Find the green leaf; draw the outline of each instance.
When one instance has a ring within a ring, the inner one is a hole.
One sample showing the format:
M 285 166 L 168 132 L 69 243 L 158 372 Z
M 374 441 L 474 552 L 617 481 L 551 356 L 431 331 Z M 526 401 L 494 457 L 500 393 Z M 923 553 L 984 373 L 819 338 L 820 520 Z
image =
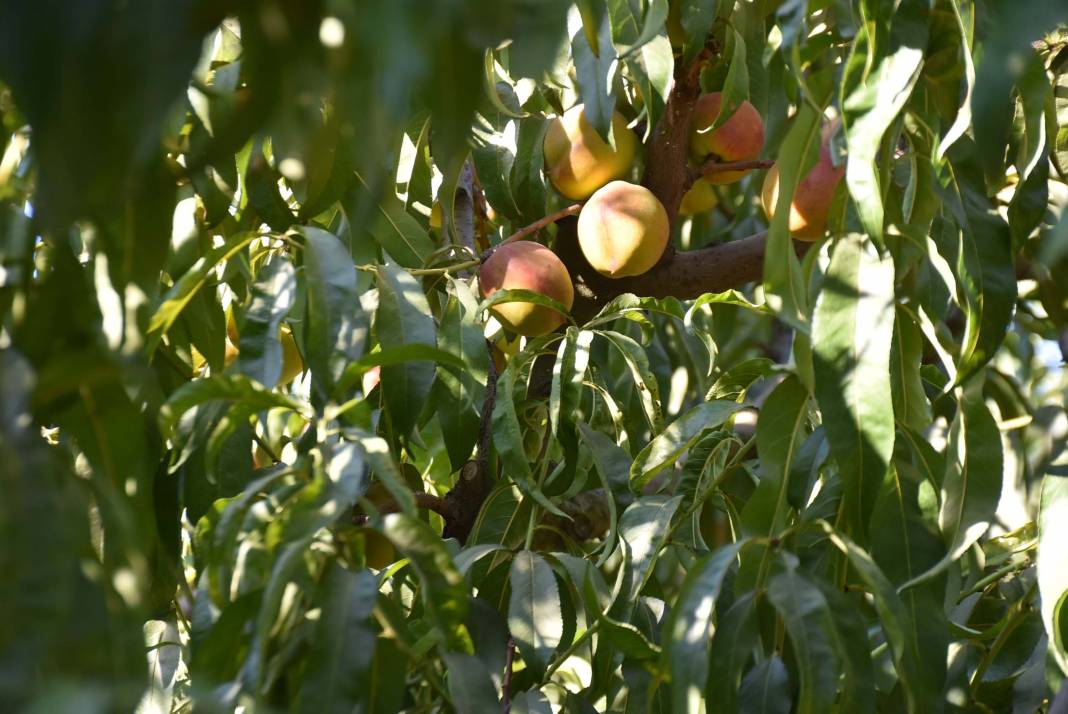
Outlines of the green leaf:
M 517 127 L 515 157 L 511 164 L 508 184 L 518 210 L 518 218 L 521 225 L 531 223 L 545 216 L 546 212 L 547 191 L 544 174 L 544 157 L 543 150 L 544 138 L 550 122 L 541 116 L 521 119 L 516 121 Z
M 728 32 L 727 37 L 729 41 L 730 55 L 729 67 L 722 88 L 722 99 L 719 113 L 708 131 L 716 129 L 722 126 L 732 117 L 739 106 L 749 99 L 749 80 L 748 67 L 746 59 L 746 43 L 742 34 L 732 26 L 728 26 Z
M 778 385 L 767 398 L 761 409 L 757 425 L 756 445 L 760 458 L 760 480 L 755 491 L 741 511 L 740 532 L 769 540 L 777 536 L 786 528 L 789 511 L 790 476 L 794 468 L 795 457 L 804 439 L 808 416 L 809 394 L 796 376 L 790 376 Z M 759 544 L 750 552 L 738 574 L 738 587 L 746 589 L 762 585 L 770 570 L 774 550 Z
M 459 469 L 470 457 L 478 437 L 479 415 L 484 397 L 489 353 L 482 329 L 475 317 L 477 307 L 470 309 L 463 306 L 457 297 L 453 297 L 446 303 L 438 335 L 439 345 L 460 363 L 457 373 L 439 368 L 434 395 L 438 420 L 441 426 L 453 471 Z M 457 281 L 452 283 L 457 291 L 470 290 L 463 282 Z M 475 298 L 469 294 L 472 303 Z
M 740 595 L 718 621 L 711 645 L 705 698 L 707 702 L 714 702 L 725 711 L 736 711 L 743 672 L 759 642 L 759 635 L 754 592 L 747 592 Z
M 1062 455 L 1058 464 L 1043 477 L 1038 525 L 1039 535 L 1037 554 L 1038 585 L 1042 605 L 1041 612 L 1049 642 L 1050 652 L 1063 671 L 1068 675 L 1068 588 L 1068 551 L 1063 547 L 1068 540 L 1068 478 L 1064 473 L 1066 460 Z
M 319 618 L 297 699 L 297 712 L 350 712 L 357 707 L 366 706 L 370 683 L 369 679 L 376 641 L 375 630 L 370 620 L 378 594 L 378 580 L 368 571 L 354 573 L 335 563 L 325 575 Z
M 631 487 L 637 493 L 651 478 L 664 469 L 671 468 L 682 453 L 689 448 L 708 430 L 717 428 L 743 406 L 735 402 L 723 401 L 709 401 L 694 407 L 681 416 L 656 437 L 637 455 L 631 468 Z
M 883 241 L 884 208 L 876 161 L 880 154 L 884 135 L 906 104 L 919 78 L 928 37 L 927 17 L 929 4 L 924 0 L 905 0 L 891 12 L 882 11 L 883 18 L 863 24 L 856 37 L 850 62 L 842 82 L 842 103 L 849 155 L 846 176 L 846 182 L 862 225 L 875 242 L 881 245 Z M 890 20 L 889 36 L 882 37 L 886 27 L 880 23 Z M 852 67 L 854 62 L 863 66 Z
M 296 281 L 295 269 L 288 260 L 275 256 L 268 260 L 261 269 L 252 287 L 251 300 L 240 326 L 240 349 L 237 359 L 238 371 L 266 386 L 271 387 L 277 384 L 282 374 L 283 350 L 278 336 L 282 321 L 295 303 Z
M 895 419 L 899 422 L 916 431 L 923 431 L 932 421 L 930 406 L 924 389 L 920 371 L 923 355 L 923 340 L 921 331 L 905 309 L 896 309 L 895 314 L 894 329 L 890 355 L 890 377 Z
M 778 316 L 792 326 L 804 332 L 808 332 L 808 295 L 803 273 L 790 237 L 788 228 L 790 208 L 796 188 L 818 157 L 820 129 L 819 114 L 807 104 L 802 104 L 780 148 L 776 164 L 779 174 L 779 195 L 769 227 L 764 258 L 763 280 L 767 304 Z
M 555 577 L 550 566 L 538 554 L 524 550 L 516 554 L 512 561 L 509 579 L 511 592 L 508 608 L 508 628 L 525 660 L 538 676 L 543 673 L 553 653 L 560 643 L 563 632 L 563 620 L 560 598 Z
M 364 351 L 369 330 L 368 318 L 360 308 L 356 272 L 349 252 L 336 236 L 324 230 L 312 227 L 305 227 L 300 230 L 305 239 L 304 263 L 307 298 L 305 337 L 308 363 L 312 370 L 312 382 L 318 389 L 329 393 L 349 361 L 359 359 Z
M 658 382 L 650 367 L 648 357 L 644 349 L 633 339 L 619 332 L 596 331 L 598 335 L 603 336 L 618 352 L 626 364 L 634 381 L 645 415 L 652 430 L 657 433 L 662 430 L 662 415 Z
M 259 236 L 256 232 L 234 234 L 224 245 L 214 248 L 195 263 L 170 289 L 150 320 L 148 340 L 146 351 L 150 355 L 154 352 L 163 336 L 171 327 L 185 308 L 207 281 L 208 275 L 221 263 L 228 261 L 242 251 Z
M 531 290 L 521 289 L 496 290 L 491 296 L 483 301 L 479 307 L 479 315 L 496 305 L 513 302 L 526 302 L 547 307 L 559 313 L 571 321 L 570 312 L 563 304 L 543 294 Z
M 376 266 L 379 295 L 379 303 L 375 318 L 375 333 L 383 349 L 395 348 L 406 345 L 421 344 L 436 348 L 436 326 L 426 297 L 416 279 L 408 273 L 392 265 Z M 393 428 L 399 435 L 409 436 L 433 386 L 435 371 L 433 364 L 420 361 L 382 367 L 381 385 Z
M 442 654 L 447 671 L 449 693 L 457 712 L 492 712 L 500 708 L 496 690 L 490 674 L 485 665 L 475 655 L 453 652 Z
M 701 0 L 675 0 L 680 4 L 679 13 L 679 18 L 685 34 L 686 40 L 684 47 L 683 61 L 687 63 L 692 62 L 700 51 L 705 47 L 706 40 L 711 30 L 717 14 L 724 14 L 729 15 L 734 3 L 733 0 L 721 3 L 717 2 L 708 2 Z M 728 6 L 725 12 L 717 13 L 717 6 L 721 5 Z
M 216 400 L 237 402 L 243 407 L 259 411 L 277 407 L 286 408 L 309 417 L 312 413 L 307 405 L 293 398 L 266 388 L 262 385 L 242 375 L 216 375 L 207 378 L 195 380 L 186 384 L 175 392 L 161 408 L 159 414 L 159 425 L 161 434 L 169 437 L 184 414 L 195 407 Z
M 993 207 L 976 175 L 980 169 L 975 162 L 954 160 L 945 179 L 950 184 L 940 193 L 960 229 L 949 221 L 942 232 L 934 233 L 939 251 L 953 267 L 957 285 L 958 302 L 967 317 L 953 386 L 962 385 L 991 359 L 1004 339 L 1015 309 L 1017 290 L 1011 235 L 1007 225 Z M 960 141 L 954 149 L 954 157 L 968 148 L 967 142 Z
M 424 228 L 406 209 L 403 203 L 389 190 L 377 202 L 377 213 L 366 229 L 373 239 L 392 259 L 405 268 L 422 268 L 437 247 Z M 357 171 L 358 190 L 369 192 L 368 184 Z
M 419 576 L 424 604 L 439 634 L 446 649 L 459 652 L 469 651 L 470 639 L 463 624 L 468 608 L 468 590 L 463 576 L 456 567 L 444 541 L 426 525 L 412 516 L 404 514 L 390 514 L 385 517 L 383 532 L 404 555 L 409 558 Z
M 741 684 L 738 711 L 742 714 L 789 714 L 792 707 L 790 680 L 785 664 L 778 656 L 773 654 L 771 658 L 761 661 L 747 673 Z
M 799 692 L 796 702 L 798 714 L 813 714 L 830 711 L 836 698 L 842 661 L 835 643 L 834 624 L 835 616 L 822 593 L 814 584 L 795 570 L 787 570 L 772 577 L 768 583 L 768 600 L 782 618 L 791 643 L 799 679 Z
M 698 561 L 691 567 L 681 588 L 670 618 L 666 623 L 663 668 L 671 673 L 673 712 L 690 712 L 699 710 L 709 671 L 709 646 L 713 631 L 713 618 L 720 590 L 729 569 L 736 562 L 739 552 L 746 542 L 740 541 L 723 547 Z
M 605 12 L 596 31 L 597 47 L 591 48 L 585 33 L 580 30 L 573 35 L 571 46 L 579 92 L 584 107 L 583 111 L 586 119 L 602 138 L 614 146 L 614 140 L 610 139 L 612 128 L 612 118 L 616 103 L 615 80 L 619 65 L 615 47 L 612 41 L 611 17 Z
M 670 497 L 657 495 L 639 498 L 625 510 L 619 524 L 619 533 L 624 549 L 626 568 L 626 578 L 611 611 L 620 621 L 627 618 L 619 616 L 619 612 L 629 612 L 651 574 L 660 550 L 666 542 L 668 527 L 681 503 L 681 496 Z
M 942 500 L 938 515 L 938 524 L 946 544 L 947 552 L 944 558 L 925 572 L 901 586 L 902 590 L 926 581 L 950 565 L 986 532 L 993 520 L 1001 495 L 1003 472 L 1002 440 L 998 425 L 984 402 L 981 391 L 968 390 L 960 394 L 957 414 L 951 426 L 945 464 L 945 473 L 942 479 Z
M 843 516 L 852 536 L 863 540 L 894 444 L 894 423 L 889 375 L 889 362 L 894 322 L 894 273 L 890 257 L 880 258 L 869 240 L 854 234 L 842 238 L 837 242 L 816 306 L 813 324 L 814 363 L 816 382 L 816 396 L 822 410 L 824 427 L 844 483 Z
M 938 698 L 942 689 L 930 687 L 931 683 L 923 670 L 929 666 L 921 657 L 920 639 L 915 620 L 909 613 L 894 587 L 869 554 L 825 522 L 820 523 L 829 539 L 849 560 L 851 566 L 866 584 L 873 596 L 874 604 L 887 640 L 891 648 L 897 672 L 902 681 L 904 693 L 909 705 L 909 711 L 923 710 Z

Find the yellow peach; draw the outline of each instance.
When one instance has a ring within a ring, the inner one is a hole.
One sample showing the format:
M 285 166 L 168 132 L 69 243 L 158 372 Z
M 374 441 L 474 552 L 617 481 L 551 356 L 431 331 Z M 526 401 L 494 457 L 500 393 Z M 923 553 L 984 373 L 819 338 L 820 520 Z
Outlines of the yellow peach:
M 713 156 L 723 162 L 747 161 L 757 159 L 764 148 L 765 132 L 763 119 L 751 103 L 744 101 L 726 122 L 714 130 L 709 130 L 719 115 L 723 94 L 716 92 L 703 95 L 696 102 L 692 121 L 691 150 L 696 160 L 704 161 Z M 713 184 L 724 184 L 736 182 L 747 174 L 748 170 L 715 173 L 705 179 Z
M 580 248 L 590 265 L 599 273 L 611 278 L 627 277 L 645 273 L 657 263 L 667 246 L 670 236 L 670 227 L 666 211 L 654 194 L 645 187 L 621 181 L 613 181 L 595 192 L 583 207 L 579 216 L 577 229 Z
M 613 114 L 612 127 L 615 144 L 615 150 L 600 136 L 586 118 L 582 104 L 573 107 L 551 122 L 546 132 L 543 149 L 546 170 L 551 183 L 560 194 L 572 200 L 584 200 L 609 181 L 625 177 L 630 169 L 639 145 L 637 137 L 626 125 L 625 119 L 618 113 Z

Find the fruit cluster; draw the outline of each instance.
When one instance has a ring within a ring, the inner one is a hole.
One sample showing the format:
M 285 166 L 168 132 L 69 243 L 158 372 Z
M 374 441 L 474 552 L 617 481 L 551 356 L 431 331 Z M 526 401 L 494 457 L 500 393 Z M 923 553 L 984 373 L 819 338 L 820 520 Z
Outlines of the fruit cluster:
M 612 115 L 611 144 L 603 139 L 588 120 L 580 103 L 552 121 L 544 138 L 545 172 L 556 191 L 570 200 L 583 201 L 577 224 L 578 245 L 588 264 L 601 275 L 615 279 L 645 274 L 659 262 L 670 242 L 671 228 L 667 210 L 649 188 L 626 181 L 641 143 L 619 112 Z M 570 311 L 574 301 L 574 287 L 567 267 L 552 250 L 532 241 L 512 240 L 499 245 L 481 267 L 479 278 L 482 293 L 486 298 L 501 290 L 524 290 L 543 295 Z M 741 103 L 724 123 L 715 125 L 723 107 L 723 95 L 717 92 L 701 95 L 694 108 L 690 146 L 691 159 L 699 166 L 711 161 L 720 164 L 757 160 L 764 148 L 765 132 L 762 116 L 748 100 Z M 790 209 L 789 230 L 796 239 L 812 241 L 824 236 L 832 197 L 845 169 L 832 163 L 829 142 L 834 126 L 825 128 L 820 160 L 798 184 Z M 547 304 L 514 301 L 495 304 L 490 311 L 505 328 L 531 338 L 553 331 L 563 323 L 566 316 Z M 713 185 L 737 182 L 752 169 L 731 167 L 699 178 L 684 196 L 677 211 L 684 216 L 708 211 L 717 203 Z M 778 196 L 778 171 L 774 166 L 767 172 L 761 200 L 770 222 Z

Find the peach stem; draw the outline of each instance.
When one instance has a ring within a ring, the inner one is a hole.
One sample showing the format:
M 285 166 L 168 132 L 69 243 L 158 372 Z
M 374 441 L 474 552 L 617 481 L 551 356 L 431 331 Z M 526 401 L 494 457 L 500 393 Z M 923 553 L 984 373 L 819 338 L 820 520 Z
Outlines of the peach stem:
M 524 238 L 553 223 L 565 217 L 578 214 L 582 208 L 582 204 L 573 204 L 557 212 L 547 216 L 521 229 L 502 241 L 501 244 Z

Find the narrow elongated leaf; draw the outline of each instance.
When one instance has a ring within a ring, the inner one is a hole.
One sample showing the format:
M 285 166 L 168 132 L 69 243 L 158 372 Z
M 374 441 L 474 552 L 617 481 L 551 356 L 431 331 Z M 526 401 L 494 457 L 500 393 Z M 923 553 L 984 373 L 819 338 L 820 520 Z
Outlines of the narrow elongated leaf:
M 1037 559 L 1038 581 L 1042 604 L 1041 614 L 1049 641 L 1050 652 L 1063 671 L 1068 675 L 1068 600 L 1068 551 L 1063 547 L 1068 540 L 1068 478 L 1065 474 L 1065 464 L 1061 463 L 1044 476 L 1042 483 L 1039 523 L 1039 538 Z
M 194 264 L 168 291 L 164 299 L 151 318 L 148 329 L 149 337 L 147 352 L 151 355 L 159 343 L 162 337 L 171 327 L 185 308 L 207 281 L 209 273 L 222 263 L 232 258 L 246 248 L 259 234 L 250 232 L 237 234 L 231 237 L 224 245 L 214 248 Z
M 899 589 L 903 590 L 928 580 L 946 568 L 983 535 L 991 524 L 1000 499 L 1003 474 L 1003 458 L 1001 436 L 997 424 L 986 405 L 980 391 L 959 391 L 958 413 L 951 426 L 941 487 L 941 504 L 938 514 L 938 524 L 946 544 L 947 552 L 944 558 L 922 574 L 902 585 Z
M 883 12 L 883 18 L 864 24 L 856 39 L 855 51 L 863 51 L 867 57 L 862 69 L 846 73 L 843 83 L 845 125 L 849 152 L 846 181 L 864 229 L 877 243 L 883 243 L 884 209 L 876 162 L 881 150 L 883 136 L 907 101 L 920 75 L 927 38 L 927 1 L 923 0 L 906 0 L 890 13 Z M 891 20 L 889 38 L 878 37 L 885 31 L 884 20 Z
M 920 329 L 905 310 L 899 309 L 895 313 L 894 330 L 890 355 L 890 377 L 895 419 L 914 430 L 921 431 L 931 423 L 930 406 L 924 390 L 920 370 L 923 354 L 922 334 Z
M 928 688 L 929 680 L 921 670 L 927 667 L 920 646 L 916 625 L 894 587 L 868 553 L 824 522 L 822 526 L 833 544 L 848 557 L 850 564 L 865 582 L 874 597 L 874 601 L 884 632 L 892 650 L 895 666 L 904 686 L 903 690 L 911 711 L 921 711 L 927 709 L 932 701 L 936 701 L 941 689 Z
M 426 525 L 412 516 L 404 514 L 391 514 L 385 517 L 384 533 L 405 556 L 409 558 L 418 573 L 423 592 L 423 600 L 434 624 L 438 628 L 447 649 L 465 651 L 470 647 L 470 639 L 463 624 L 468 608 L 468 593 L 463 575 L 458 571 L 444 542 Z
M 375 333 L 383 348 L 395 348 L 405 345 L 420 344 L 436 347 L 436 326 L 425 295 L 416 279 L 396 266 L 385 265 L 377 267 L 379 294 L 379 303 L 375 318 Z M 433 364 L 425 362 L 412 362 L 404 364 L 384 366 L 381 373 L 381 385 L 393 427 L 398 433 L 407 436 L 413 428 L 433 385 L 435 369 Z
M 812 714 L 829 711 L 835 701 L 841 669 L 841 659 L 834 641 L 834 614 L 819 589 L 797 571 L 789 570 L 774 576 L 768 581 L 768 599 L 783 619 L 792 647 L 799 677 L 799 691 L 796 703 L 798 714 Z
M 611 612 L 615 619 L 627 619 L 619 614 L 628 611 L 633 607 L 641 590 L 651 573 L 660 549 L 665 543 L 668 527 L 681 502 L 681 497 L 647 496 L 637 500 L 626 509 L 620 521 L 619 533 L 624 545 L 626 561 L 626 578 Z
M 448 674 L 448 683 L 449 693 L 457 712 L 486 712 L 497 711 L 500 707 L 495 687 L 487 668 L 475 655 L 453 652 L 442 655 Z
M 797 329 L 806 332 L 810 329 L 808 322 L 808 293 L 804 281 L 804 276 L 789 234 L 789 220 L 790 208 L 796 188 L 818 156 L 820 131 L 819 116 L 809 104 L 803 104 L 798 110 L 788 134 L 781 145 L 776 166 L 779 177 L 778 199 L 769 226 L 764 261 L 763 275 L 767 304 L 779 317 Z
M 289 312 L 295 302 L 296 282 L 295 270 L 289 261 L 276 255 L 263 266 L 252 288 L 251 302 L 245 313 L 240 332 L 240 349 L 237 360 L 237 370 L 268 387 L 273 387 L 282 376 L 283 352 L 279 337 L 279 330 L 283 319 Z
M 525 660 L 538 673 L 543 672 L 552 654 L 560 643 L 563 632 L 563 621 L 559 591 L 551 568 L 542 557 L 530 551 L 524 550 L 516 554 L 512 561 L 509 579 L 511 591 L 508 610 L 508 624 L 510 632 Z
M 323 597 L 316 634 L 312 639 L 308 663 L 297 700 L 297 710 L 301 712 L 349 712 L 366 704 L 369 691 L 369 676 L 376 643 L 375 631 L 370 619 L 377 597 L 377 579 L 368 571 L 353 573 L 335 563 L 325 577 Z
M 655 433 L 662 429 L 662 412 L 658 383 L 650 367 L 648 357 L 644 349 L 632 338 L 617 332 L 604 332 L 598 331 L 597 334 L 603 336 L 618 352 L 626 364 L 634 381 L 647 421 Z
M 850 235 L 838 240 L 816 307 L 813 328 L 814 362 L 817 399 L 822 410 L 824 427 L 844 483 L 844 518 L 852 535 L 863 539 L 894 444 L 894 422 L 889 375 L 889 360 L 894 321 L 893 265 L 889 257 L 879 258 L 871 242 L 858 235 Z
M 573 33 L 571 45 L 577 80 L 586 118 L 601 137 L 609 138 L 616 101 L 615 90 L 615 76 L 619 66 L 615 47 L 612 41 L 611 17 L 605 12 L 596 31 L 597 47 L 591 47 L 584 32 L 580 29 Z
M 307 227 L 301 229 L 306 241 L 304 253 L 305 282 L 307 295 L 307 315 L 305 337 L 308 362 L 312 369 L 313 384 L 328 392 L 339 378 L 348 362 L 357 359 L 363 354 L 369 331 L 369 320 L 360 308 L 355 267 L 349 252 L 336 236 L 319 228 Z
M 789 510 L 790 475 L 793 469 L 795 456 L 804 438 L 808 412 L 809 394 L 796 376 L 790 376 L 776 387 L 768 397 L 761 410 L 757 426 L 756 443 L 760 458 L 760 481 L 754 494 L 748 499 L 741 513 L 741 529 L 743 533 L 770 539 L 777 536 L 786 527 Z M 764 580 L 769 572 L 774 551 L 761 545 L 756 545 L 749 551 L 738 576 L 739 587 L 747 589 Z
M 776 654 L 770 658 L 762 661 L 747 673 L 741 684 L 738 711 L 742 714 L 789 714 L 792 706 L 789 675 L 784 663 Z
M 744 540 L 731 544 L 702 559 L 692 566 L 681 589 L 671 616 L 666 625 L 663 667 L 671 673 L 673 711 L 683 713 L 699 710 L 708 674 L 709 645 L 713 632 L 712 620 L 718 595 L 728 570 L 735 562 Z
M 752 591 L 739 596 L 718 622 L 711 644 L 708 675 L 705 701 L 714 703 L 725 711 L 736 711 L 738 704 L 738 697 L 744 670 L 759 640 L 759 633 L 756 615 L 755 595 Z
M 422 268 L 436 247 L 426 231 L 412 215 L 407 212 L 403 203 L 394 195 L 388 192 L 378 200 L 378 212 L 367 229 L 374 240 L 393 261 L 406 268 Z M 361 175 L 357 172 L 356 177 L 360 191 L 367 192 L 369 188 Z
M 286 408 L 305 415 L 310 415 L 310 409 L 307 404 L 269 389 L 245 376 L 237 375 L 216 375 L 210 377 L 189 382 L 173 394 L 159 411 L 159 425 L 161 433 L 168 436 L 172 434 L 179 420 L 191 409 L 211 401 L 229 401 L 240 402 L 242 406 L 250 407 L 258 411 L 278 407 Z
M 631 468 L 631 488 L 637 492 L 654 476 L 662 470 L 672 467 L 676 459 L 708 430 L 717 428 L 743 406 L 735 402 L 723 401 L 710 401 L 696 406 L 681 416 L 648 444 L 636 457 Z

